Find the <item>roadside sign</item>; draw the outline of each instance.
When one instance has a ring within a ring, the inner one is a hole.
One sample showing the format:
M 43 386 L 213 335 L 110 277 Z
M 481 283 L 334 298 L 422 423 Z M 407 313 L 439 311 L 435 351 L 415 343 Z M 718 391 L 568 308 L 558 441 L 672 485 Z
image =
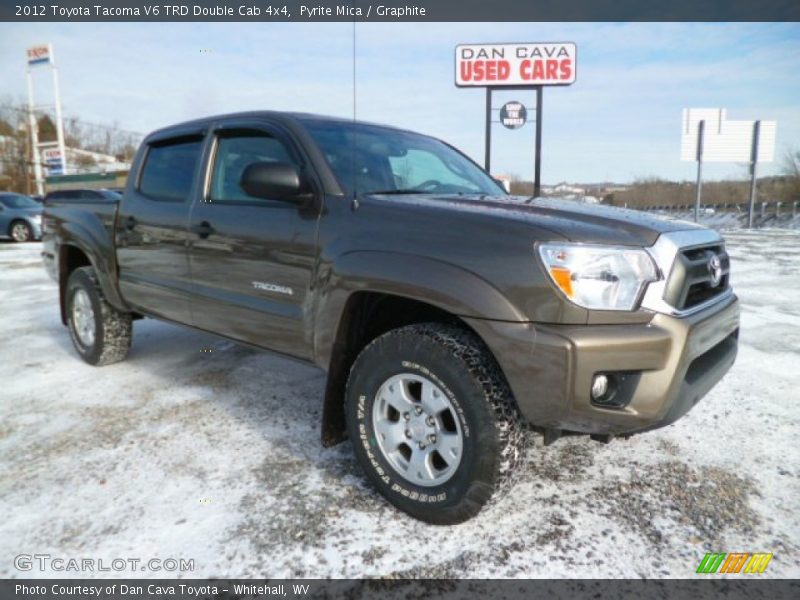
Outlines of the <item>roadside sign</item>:
M 63 168 L 62 155 L 59 147 L 53 148 L 44 148 L 41 152 L 42 160 L 45 166 L 48 170 L 48 175 L 58 175 L 63 174 Z
M 51 44 L 40 44 L 27 48 L 27 62 L 29 66 L 52 63 L 52 58 L 53 56 Z
M 500 110 L 499 115 L 500 121 L 505 128 L 512 129 L 518 129 L 525 125 L 527 118 L 527 110 L 521 102 L 515 101 L 510 101 L 503 105 Z
M 694 217 L 698 222 L 702 195 L 702 167 L 704 162 L 749 162 L 750 180 L 750 196 L 748 220 L 748 228 L 752 227 L 756 196 L 757 178 L 756 173 L 758 163 L 773 162 L 777 125 L 775 121 L 739 121 L 727 120 L 726 109 L 706 109 L 688 108 L 683 110 L 681 137 L 681 161 L 695 161 L 697 165 L 697 178 Z
M 464 44 L 456 46 L 455 55 L 455 82 L 458 87 L 565 85 L 574 84 L 576 77 L 576 44 L 569 42 L 548 43 L 480 44 Z
M 57 148 L 47 148 L 42 150 L 42 157 L 45 162 L 61 162 L 61 153 L 60 149 L 56 147 Z
M 699 130 L 699 122 L 704 121 L 702 148 L 702 161 L 707 162 L 751 162 L 753 150 L 755 120 L 740 121 L 728 120 L 726 109 L 693 109 L 683 109 L 681 144 L 681 161 L 697 161 Z M 761 121 L 756 152 L 758 162 L 773 162 L 776 136 L 776 121 Z

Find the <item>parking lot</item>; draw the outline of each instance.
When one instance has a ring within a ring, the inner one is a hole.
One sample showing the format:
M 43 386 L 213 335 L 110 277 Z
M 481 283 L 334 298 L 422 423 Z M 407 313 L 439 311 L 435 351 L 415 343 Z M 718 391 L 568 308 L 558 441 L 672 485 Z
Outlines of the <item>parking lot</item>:
M 371 576 L 462 577 L 692 577 L 705 552 L 774 552 L 765 577 L 800 577 L 800 326 L 800 233 L 787 231 L 727 232 L 733 263 L 733 284 L 743 304 L 740 355 L 732 371 L 689 415 L 666 429 L 603 445 L 583 437 L 567 437 L 546 448 L 537 437 L 518 485 L 472 521 L 455 527 L 429 527 L 393 509 L 367 485 L 347 443 L 325 450 L 318 441 L 324 374 L 317 369 L 197 332 L 149 320 L 137 321 L 131 354 L 126 362 L 98 369 L 80 362 L 59 319 L 56 284 L 47 277 L 39 261 L 40 244 L 0 243 L 0 510 L 0 577 L 81 575 L 77 573 L 21 572 L 14 568 L 15 555 L 45 553 L 58 557 L 194 559 L 195 569 L 183 577 L 348 577 Z M 155 576 L 159 573 L 131 571 L 107 575 Z

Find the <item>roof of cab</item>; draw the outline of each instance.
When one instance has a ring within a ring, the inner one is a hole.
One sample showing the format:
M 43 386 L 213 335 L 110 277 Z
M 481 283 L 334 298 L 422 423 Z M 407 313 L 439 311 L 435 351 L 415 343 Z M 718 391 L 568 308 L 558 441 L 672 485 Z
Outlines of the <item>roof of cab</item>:
M 251 111 L 214 115 L 182 122 L 155 130 L 146 136 L 146 140 L 166 137 L 173 133 L 192 129 L 196 127 L 201 128 L 218 121 L 253 118 L 262 118 L 267 117 L 277 121 L 292 122 L 308 122 L 313 121 L 350 124 L 354 123 L 399 131 L 411 131 L 393 126 L 340 117 L 310 113 L 296 112 L 272 111 L 264 110 L 262 111 Z

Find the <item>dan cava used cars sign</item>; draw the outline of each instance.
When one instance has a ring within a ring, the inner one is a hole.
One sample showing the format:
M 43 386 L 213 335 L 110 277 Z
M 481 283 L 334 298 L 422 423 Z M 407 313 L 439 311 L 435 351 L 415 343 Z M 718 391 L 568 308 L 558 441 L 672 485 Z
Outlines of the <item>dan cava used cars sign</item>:
M 460 87 L 478 86 L 567 85 L 574 83 L 576 76 L 576 44 L 569 42 L 550 43 L 478 44 L 465 44 L 456 46 L 456 85 Z

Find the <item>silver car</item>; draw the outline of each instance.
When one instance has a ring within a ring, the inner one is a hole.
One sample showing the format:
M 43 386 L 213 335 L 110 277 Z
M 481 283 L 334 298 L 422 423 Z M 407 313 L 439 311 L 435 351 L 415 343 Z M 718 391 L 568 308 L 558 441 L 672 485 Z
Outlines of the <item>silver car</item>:
M 27 196 L 15 193 L 5 192 L 0 192 L 0 236 L 6 236 L 17 242 L 23 242 L 41 239 L 42 231 L 42 205 Z

